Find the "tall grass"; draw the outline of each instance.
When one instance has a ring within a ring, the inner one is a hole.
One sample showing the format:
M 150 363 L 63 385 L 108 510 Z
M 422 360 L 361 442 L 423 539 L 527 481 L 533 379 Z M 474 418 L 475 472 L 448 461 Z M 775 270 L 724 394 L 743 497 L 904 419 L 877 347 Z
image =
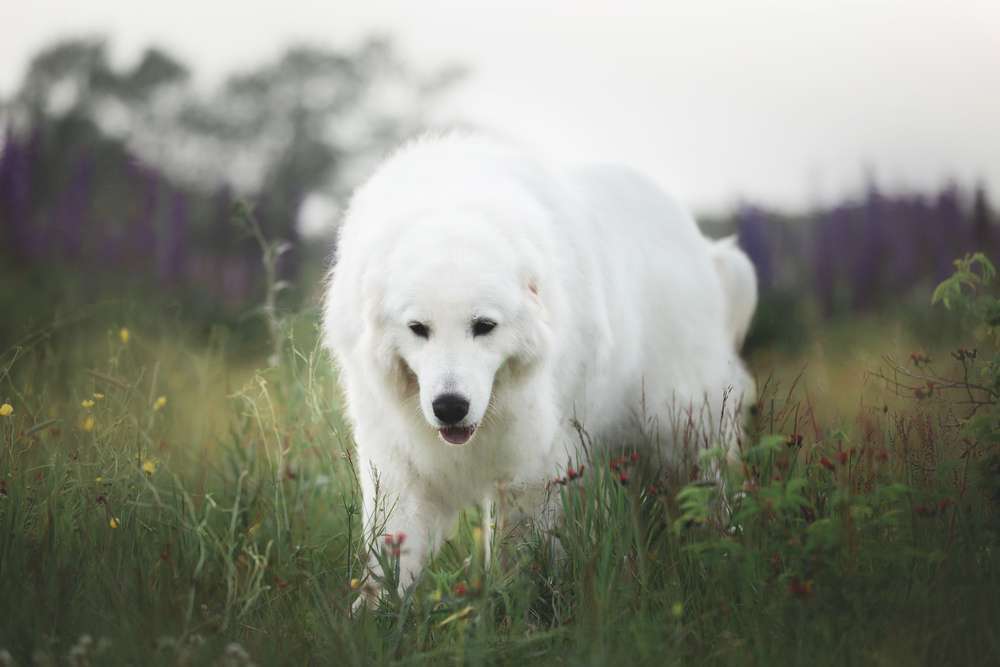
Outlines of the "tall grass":
M 379 664 L 383 663 L 546 664 L 989 664 L 1000 655 L 995 627 L 1000 607 L 1000 525 L 989 460 L 996 443 L 971 443 L 947 420 L 955 408 L 946 400 L 867 399 L 852 422 L 824 423 L 818 397 L 786 382 L 766 382 L 740 464 L 722 486 L 703 482 L 692 469 L 656 471 L 627 447 L 600 449 L 552 482 L 565 513 L 556 530 L 563 555 L 554 556 L 548 534 L 514 527 L 496 538 L 489 564 L 475 508 L 469 510 L 416 587 L 352 618 L 365 550 L 351 445 L 329 364 L 315 345 L 315 319 L 308 313 L 287 324 L 277 364 L 262 371 L 237 360 L 221 335 L 207 345 L 194 343 L 170 321 L 102 321 L 53 328 L 23 341 L 0 358 L 0 401 L 14 410 L 0 419 L 0 642 L 0 664 Z

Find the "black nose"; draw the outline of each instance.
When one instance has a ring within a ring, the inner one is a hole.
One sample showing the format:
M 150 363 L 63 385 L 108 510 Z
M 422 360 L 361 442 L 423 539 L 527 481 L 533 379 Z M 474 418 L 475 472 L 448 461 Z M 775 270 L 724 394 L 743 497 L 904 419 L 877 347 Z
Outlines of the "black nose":
M 450 393 L 438 396 L 433 402 L 432 405 L 435 416 L 444 424 L 449 425 L 453 425 L 461 421 L 468 414 L 469 401 L 459 395 Z

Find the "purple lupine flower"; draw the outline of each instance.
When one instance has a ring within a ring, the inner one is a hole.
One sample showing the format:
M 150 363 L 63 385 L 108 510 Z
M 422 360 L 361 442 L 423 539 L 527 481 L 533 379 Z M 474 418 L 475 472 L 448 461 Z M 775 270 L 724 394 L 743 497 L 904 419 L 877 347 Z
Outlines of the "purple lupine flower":
M 174 189 L 171 194 L 169 214 L 166 221 L 166 228 L 161 236 L 162 240 L 157 249 L 158 259 L 158 271 L 160 280 L 168 284 L 176 284 L 183 275 L 185 262 L 190 218 L 187 197 L 182 191 Z
M 987 252 L 992 250 L 994 233 L 993 226 L 992 213 L 985 187 L 980 182 L 975 190 L 971 215 L 972 219 L 972 239 L 974 248 Z
M 744 251 L 748 255 L 755 267 L 761 291 L 770 290 L 773 286 L 774 278 L 772 262 L 772 251 L 768 236 L 767 222 L 762 211 L 755 207 L 746 204 L 739 211 L 737 219 L 737 233 L 739 244 Z
M 140 191 L 140 204 L 135 215 L 129 221 L 128 239 L 129 255 L 139 269 L 145 266 L 155 258 L 155 250 L 157 238 L 156 225 L 160 194 L 160 180 L 158 172 L 134 161 L 130 169 L 133 179 L 138 182 L 136 189 Z
M 862 310 L 870 308 L 877 299 L 882 285 L 882 274 L 887 255 L 883 240 L 883 236 L 885 220 L 882 213 L 884 206 L 883 199 L 874 183 L 870 183 L 865 200 L 859 211 L 858 221 L 860 228 L 855 238 L 859 241 L 854 247 L 850 276 L 853 307 Z
M 852 243 L 856 237 L 854 229 L 857 216 L 856 207 L 850 204 L 843 204 L 832 209 L 822 217 L 821 231 L 816 238 L 814 263 L 817 289 L 822 311 L 826 316 L 833 315 L 839 305 L 839 294 L 845 282 L 847 267 L 847 259 L 854 249 Z
M 37 258 L 42 247 L 42 238 L 32 224 L 31 195 L 31 176 L 34 158 L 37 154 L 39 135 L 35 130 L 26 141 L 16 135 L 12 127 L 8 125 L 0 158 L 0 227 L 4 227 L 4 236 L 9 239 L 8 244 L 14 259 L 27 262 Z
M 84 153 L 78 159 L 72 171 L 69 186 L 59 194 L 55 208 L 53 225 L 49 237 L 63 257 L 74 259 L 82 257 L 83 249 L 84 229 L 89 226 L 93 181 L 94 161 L 89 153 Z
M 958 190 L 956 184 L 949 184 L 940 193 L 935 204 L 933 228 L 936 251 L 932 268 L 935 281 L 943 280 L 952 273 L 953 262 L 956 256 L 960 254 L 964 243 L 965 230 L 960 208 Z

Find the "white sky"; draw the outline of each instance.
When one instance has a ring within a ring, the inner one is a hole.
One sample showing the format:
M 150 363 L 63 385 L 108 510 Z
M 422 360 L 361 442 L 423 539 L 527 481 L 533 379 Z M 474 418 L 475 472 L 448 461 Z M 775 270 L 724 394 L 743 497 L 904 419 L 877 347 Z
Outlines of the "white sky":
M 147 43 L 159 43 L 192 65 L 201 83 L 210 84 L 229 71 L 271 58 L 289 41 L 301 40 L 333 46 L 352 45 L 373 29 L 395 35 L 408 58 L 421 68 L 454 60 L 472 66 L 473 76 L 453 99 L 450 112 L 496 129 L 555 157 L 625 162 L 644 170 L 696 208 L 718 208 L 744 197 L 787 207 L 827 201 L 858 189 L 865 168 L 874 169 L 880 183 L 889 188 L 933 186 L 952 176 L 967 185 L 982 179 L 1000 199 L 1000 0 L 698 0 L 649 2 L 580 0 L 487 2 L 283 0 L 275 2 L 96 0 L 0 0 L 0 96 L 16 87 L 28 57 L 54 37 L 84 32 L 109 34 L 115 59 L 128 64 Z

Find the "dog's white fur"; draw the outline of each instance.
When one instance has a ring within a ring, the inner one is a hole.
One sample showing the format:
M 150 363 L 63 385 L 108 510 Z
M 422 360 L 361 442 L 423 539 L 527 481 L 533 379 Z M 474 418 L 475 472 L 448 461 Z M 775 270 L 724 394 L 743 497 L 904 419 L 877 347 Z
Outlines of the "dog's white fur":
M 651 182 L 622 167 L 553 168 L 481 137 L 451 136 L 418 140 L 395 153 L 354 196 L 341 230 L 324 305 L 323 342 L 334 353 L 358 450 L 366 530 L 407 535 L 400 565 L 400 584 L 408 584 L 464 506 L 495 501 L 497 487 L 522 490 L 529 513 L 540 513 L 545 483 L 580 452 L 574 419 L 597 441 L 619 443 L 643 430 L 643 442 L 659 442 L 660 453 L 670 457 L 677 408 L 691 408 L 705 431 L 715 429 L 755 392 L 737 353 L 757 302 L 753 266 L 733 242 L 705 239 L 693 219 Z M 464 425 L 477 426 L 470 442 L 456 447 L 443 441 L 432 403 L 442 393 L 460 394 L 470 402 Z M 492 332 L 473 337 L 471 326 L 476 317 L 497 322 Z M 414 321 L 429 327 L 426 339 L 409 330 Z

